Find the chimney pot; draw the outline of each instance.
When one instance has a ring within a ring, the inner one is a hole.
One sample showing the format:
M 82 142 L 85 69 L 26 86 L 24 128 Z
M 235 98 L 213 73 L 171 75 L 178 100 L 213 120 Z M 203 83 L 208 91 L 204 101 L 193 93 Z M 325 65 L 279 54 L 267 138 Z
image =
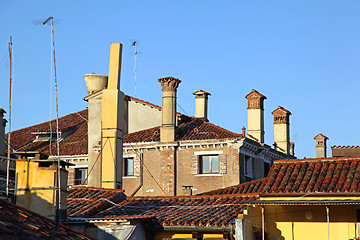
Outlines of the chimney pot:
M 327 145 L 326 142 L 329 138 L 324 135 L 320 133 L 318 135 L 313 138 L 316 140 L 316 157 L 319 158 L 326 158 L 327 156 L 327 152 L 326 154 L 327 149 Z
M 107 88 L 108 82 L 108 77 L 109 76 L 92 73 L 93 74 L 87 74 L 83 76 L 85 80 L 87 86 L 88 92 L 89 95 L 97 91 Z
M 279 107 L 271 113 L 274 115 L 274 141 L 276 144 L 276 150 L 280 151 L 286 154 L 291 154 L 290 133 L 289 127 L 290 123 L 289 122 L 289 118 L 291 114 L 291 112 L 287 110 L 280 106 Z

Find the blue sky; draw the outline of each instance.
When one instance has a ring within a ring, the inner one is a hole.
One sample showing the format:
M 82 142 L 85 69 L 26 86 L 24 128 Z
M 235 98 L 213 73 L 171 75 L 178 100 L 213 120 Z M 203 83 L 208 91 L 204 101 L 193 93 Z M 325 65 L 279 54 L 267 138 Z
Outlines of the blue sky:
M 14 72 L 12 130 L 18 129 L 50 120 L 50 85 L 51 63 L 50 26 L 34 25 L 33 20 L 45 19 L 52 15 L 55 19 L 55 41 L 59 95 L 59 112 L 60 116 L 84 109 L 88 105 L 81 99 L 87 95 L 83 74 L 93 73 L 108 74 L 109 49 L 111 41 L 124 43 L 121 88 L 126 94 L 134 96 L 134 62 L 132 41 L 137 39 L 139 53 L 137 60 L 137 97 L 161 106 L 161 88 L 157 80 L 161 77 L 172 76 L 183 80 L 178 89 L 178 102 L 188 115 L 194 115 L 194 97 L 192 93 L 199 89 L 212 93 L 209 99 L 209 121 L 239 134 L 247 120 L 245 95 L 254 89 L 265 95 L 265 143 L 273 144 L 273 117 L 270 113 L 280 105 L 293 113 L 290 119 L 291 141 L 295 141 L 295 153 L 298 158 L 315 157 L 315 135 L 321 133 L 329 137 L 328 145 L 359 145 L 358 136 L 360 132 L 358 121 L 359 117 L 358 97 L 360 70 L 360 2 L 355 0 L 343 1 L 309 1 L 303 0 L 283 1 L 105 1 L 11 1 L 0 0 L 0 106 L 8 111 L 9 71 L 8 48 L 9 37 L 13 36 Z M 52 116 L 55 117 L 54 96 L 52 92 Z

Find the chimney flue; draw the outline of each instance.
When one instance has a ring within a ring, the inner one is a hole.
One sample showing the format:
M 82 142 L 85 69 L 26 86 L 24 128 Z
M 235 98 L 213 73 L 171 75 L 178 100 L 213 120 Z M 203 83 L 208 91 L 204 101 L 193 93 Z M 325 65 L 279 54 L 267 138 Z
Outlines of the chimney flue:
M 171 77 L 167 77 L 165 78 L 161 78 L 157 80 L 161 83 L 162 91 L 162 125 L 160 131 L 160 142 L 174 142 L 176 135 L 176 100 L 177 88 L 181 80 Z
M 208 121 L 208 96 L 211 95 L 211 94 L 202 90 L 199 90 L 193 93 L 195 96 L 195 117 L 198 118 Z
M 326 142 L 329 138 L 324 135 L 320 133 L 316 136 L 314 138 L 316 141 L 316 157 L 319 158 L 326 158 L 327 156 L 326 149 L 327 151 L 327 146 Z
M 245 97 L 248 101 L 248 133 L 248 137 L 260 143 L 264 143 L 264 133 L 265 135 L 264 126 L 264 104 L 263 104 L 266 97 L 255 90 L 253 89 L 250 93 L 245 96 Z
M 290 147 L 290 142 L 289 117 L 291 114 L 291 112 L 279 106 L 279 107 L 271 113 L 274 115 L 274 138 L 275 146 L 276 150 L 280 151 L 286 154 L 291 154 Z

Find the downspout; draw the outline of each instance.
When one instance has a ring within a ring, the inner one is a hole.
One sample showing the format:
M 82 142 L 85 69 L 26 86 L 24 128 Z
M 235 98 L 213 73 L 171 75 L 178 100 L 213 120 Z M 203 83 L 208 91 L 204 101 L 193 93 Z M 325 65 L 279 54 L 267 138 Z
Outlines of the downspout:
M 329 208 L 330 207 L 326 206 L 327 221 L 328 235 L 328 240 L 330 240 L 330 233 L 329 226 L 330 228 L 329 223 Z
M 264 206 L 261 207 L 262 217 L 262 240 L 265 240 L 265 226 L 264 223 L 265 225 L 264 212 Z
M 140 190 L 143 185 L 143 155 L 141 152 L 140 157 L 140 183 L 139 185 L 134 191 L 131 195 L 131 196 L 135 196 L 136 193 Z

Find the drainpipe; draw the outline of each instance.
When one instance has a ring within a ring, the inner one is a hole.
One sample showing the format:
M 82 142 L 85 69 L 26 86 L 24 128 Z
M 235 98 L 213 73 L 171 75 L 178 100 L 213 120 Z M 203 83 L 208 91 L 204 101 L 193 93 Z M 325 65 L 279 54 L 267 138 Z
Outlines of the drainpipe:
M 330 232 L 329 229 L 330 231 L 329 226 L 330 228 L 329 223 L 329 208 L 330 207 L 326 206 L 327 221 L 328 235 L 328 240 L 330 240 Z
M 262 240 L 265 240 L 265 226 L 264 223 L 265 225 L 264 212 L 264 206 L 261 207 L 262 217 Z
M 135 196 L 136 193 L 140 190 L 143 185 L 143 166 L 142 168 L 143 164 L 143 154 L 140 154 L 140 183 L 139 185 L 131 195 L 131 196 Z

